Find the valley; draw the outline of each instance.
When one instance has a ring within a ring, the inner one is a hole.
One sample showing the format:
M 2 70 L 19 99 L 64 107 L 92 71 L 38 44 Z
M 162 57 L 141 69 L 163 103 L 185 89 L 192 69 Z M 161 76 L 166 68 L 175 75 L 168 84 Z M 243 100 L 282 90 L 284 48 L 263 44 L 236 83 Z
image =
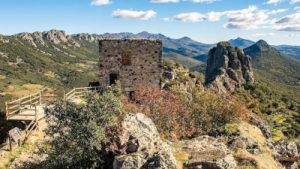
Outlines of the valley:
M 162 40 L 163 46 L 163 60 L 167 67 L 171 65 L 178 65 L 170 70 L 175 70 L 178 77 L 165 82 L 170 83 L 168 88 L 173 85 L 184 86 L 184 88 L 178 88 L 176 92 L 180 93 L 186 90 L 190 90 L 195 88 L 194 80 L 197 79 L 196 86 L 204 83 L 207 59 L 209 50 L 216 46 L 216 44 L 206 44 L 195 41 L 190 38 L 186 37 L 175 39 L 170 38 L 161 34 L 153 34 L 146 32 L 142 32 L 137 34 L 129 33 L 105 34 L 100 35 L 92 34 L 80 34 L 68 35 L 64 31 L 54 30 L 43 32 L 25 33 L 9 36 L 0 35 L 0 109 L 1 113 L 0 120 L 1 137 L 5 138 L 8 130 L 16 124 L 5 121 L 4 110 L 4 103 L 9 100 L 33 93 L 45 87 L 50 88 L 57 96 L 62 96 L 74 87 L 88 86 L 90 82 L 97 82 L 99 78 L 99 63 L 98 40 L 105 39 L 158 39 Z M 237 89 L 231 93 L 234 97 L 239 98 L 242 103 L 250 110 L 264 119 L 269 126 L 271 126 L 272 137 L 276 142 L 285 139 L 294 141 L 299 144 L 300 112 L 300 62 L 297 58 L 297 53 L 298 47 L 286 46 L 272 46 L 262 40 L 257 42 L 253 42 L 242 38 L 228 40 L 228 44 L 242 48 L 246 56 L 251 57 L 255 82 L 246 88 Z M 211 94 L 212 98 L 217 97 Z M 205 99 L 211 100 L 200 95 Z M 181 151 L 180 147 L 177 151 Z M 276 162 L 272 161 L 277 166 Z

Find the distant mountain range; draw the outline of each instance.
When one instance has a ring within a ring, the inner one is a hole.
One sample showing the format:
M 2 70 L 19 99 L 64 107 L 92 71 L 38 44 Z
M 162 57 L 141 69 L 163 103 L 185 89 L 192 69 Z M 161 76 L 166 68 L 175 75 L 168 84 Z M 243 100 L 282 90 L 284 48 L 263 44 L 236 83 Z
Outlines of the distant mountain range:
M 200 64 L 196 61 L 206 62 L 207 52 L 216 44 L 207 44 L 196 41 L 188 37 L 184 37 L 177 39 L 170 38 L 162 34 L 154 34 L 146 32 L 142 32 L 135 34 L 126 32 L 122 33 L 107 33 L 99 35 L 97 34 L 87 34 L 83 33 L 79 34 L 68 35 L 63 31 L 55 30 L 51 30 L 47 32 L 21 33 L 15 36 L 19 37 L 28 42 L 35 47 L 38 44 L 44 44 L 43 39 L 47 39 L 55 44 L 64 43 L 68 42 L 76 45 L 77 41 L 82 41 L 95 42 L 100 39 L 106 38 L 117 39 L 126 39 L 124 38 L 139 39 L 141 38 L 146 39 L 160 39 L 163 41 L 163 45 L 164 57 L 172 59 L 181 60 L 188 65 Z M 272 46 L 284 54 L 288 55 L 292 57 L 300 59 L 300 46 L 279 45 L 281 46 Z M 253 41 L 241 38 L 237 38 L 235 39 L 230 39 L 229 41 L 233 46 L 237 46 L 242 48 L 246 48 L 256 43 Z
M 265 77 L 271 76 L 278 81 L 288 85 L 297 87 L 300 91 L 300 73 L 299 75 L 300 69 L 300 60 L 298 60 L 284 54 L 276 49 L 275 47 L 268 45 L 268 43 L 262 40 L 261 40 L 249 47 L 244 49 L 245 54 L 250 55 L 252 58 L 254 67 L 260 71 L 263 72 Z
M 117 39 L 132 38 L 137 39 L 141 38 L 146 39 L 161 39 L 163 42 L 163 53 L 164 59 L 171 59 L 188 67 L 193 70 L 197 70 L 204 71 L 208 51 L 216 44 L 206 44 L 193 40 L 188 37 L 174 39 L 161 34 L 153 34 L 146 32 L 142 32 L 137 34 L 129 33 L 118 33 L 110 34 L 108 33 L 99 35 L 82 33 L 80 34 L 67 35 L 64 31 L 54 30 L 44 32 L 22 33 L 10 36 L 6 36 L 0 35 L 0 76 L 1 80 L 0 93 L 4 91 L 8 84 L 41 83 L 46 85 L 59 86 L 70 86 L 83 85 L 90 79 L 97 79 L 98 46 L 97 41 L 101 39 Z M 256 43 L 252 41 L 240 38 L 228 40 L 231 44 L 245 49 L 246 53 L 254 58 L 254 67 L 265 72 L 270 72 L 265 75 L 276 77 L 277 80 L 285 84 L 290 83 L 299 85 L 299 77 L 296 75 L 300 73 L 299 62 L 290 57 L 300 58 L 300 47 L 284 45 L 280 46 L 269 46 L 266 42 L 260 41 Z M 278 76 L 284 76 L 288 78 L 282 78 Z M 277 75 L 276 72 L 282 72 Z M 263 51 L 268 48 L 267 52 Z
M 232 39 L 231 39 L 228 41 L 231 45 L 240 47 L 241 48 L 246 48 L 256 43 L 250 40 L 245 39 L 238 37 L 240 38 Z

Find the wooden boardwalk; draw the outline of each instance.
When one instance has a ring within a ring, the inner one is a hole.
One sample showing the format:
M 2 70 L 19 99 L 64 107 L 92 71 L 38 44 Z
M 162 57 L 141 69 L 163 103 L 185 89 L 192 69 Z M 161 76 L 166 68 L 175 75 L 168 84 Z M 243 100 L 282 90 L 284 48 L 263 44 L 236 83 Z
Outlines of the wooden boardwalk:
M 44 95 L 45 89 L 42 90 L 33 94 L 8 102 L 4 103 L 6 104 L 6 116 L 7 120 L 16 121 L 26 121 L 39 120 L 44 117 L 44 109 L 46 105 L 48 98 L 45 97 L 49 97 Z M 64 95 L 63 99 L 67 101 L 70 101 L 76 103 L 80 103 L 81 98 L 84 97 L 87 92 L 92 90 L 96 90 L 99 88 L 97 87 L 83 87 L 81 88 L 75 88 L 71 90 L 71 91 Z M 52 96 L 54 99 L 58 99 L 58 97 L 54 95 L 50 96 L 51 98 Z
M 27 96 L 25 96 L 9 102 L 5 102 L 6 108 L 6 119 L 9 120 L 16 120 L 20 121 L 37 120 L 37 114 L 41 114 L 37 112 L 39 111 L 37 110 L 41 110 L 42 100 L 42 92 L 44 92 L 44 90 L 42 90 L 38 92 Z
M 30 135 L 31 135 L 33 131 L 39 128 L 39 121 L 41 121 L 45 116 L 45 107 L 48 106 L 47 101 L 50 98 L 59 99 L 57 96 L 53 95 L 48 96 L 43 94 L 44 91 L 45 93 L 45 89 L 42 90 L 38 92 L 9 102 L 5 102 L 6 108 L 6 119 L 9 121 L 22 121 L 27 122 L 27 124 L 26 128 L 23 133 L 22 136 L 21 141 L 20 139 L 21 144 L 25 142 Z M 86 95 L 86 93 L 90 91 L 96 90 L 99 88 L 97 87 L 83 87 L 81 88 L 75 88 L 66 94 L 61 99 L 79 104 L 82 102 L 82 98 Z
M 23 109 L 23 110 L 19 112 L 9 116 L 8 119 L 8 120 L 15 121 L 28 121 L 39 120 L 43 118 L 44 118 L 45 114 L 44 113 L 44 109 L 45 105 L 41 104 L 42 105 L 38 105 L 33 108 L 29 109 Z

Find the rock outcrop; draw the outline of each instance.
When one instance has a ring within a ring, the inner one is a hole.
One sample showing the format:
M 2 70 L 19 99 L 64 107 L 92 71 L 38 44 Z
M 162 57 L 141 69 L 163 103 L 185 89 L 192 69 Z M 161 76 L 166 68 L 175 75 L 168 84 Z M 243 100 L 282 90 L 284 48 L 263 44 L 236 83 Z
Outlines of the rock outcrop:
M 96 42 L 96 41 L 101 39 L 100 36 L 100 35 L 93 34 L 81 33 L 80 34 L 76 34 L 72 36 L 74 39 L 81 41 L 83 40 L 84 41 L 92 42 Z
M 17 36 L 21 38 L 23 40 L 27 42 L 31 45 L 35 47 L 37 47 L 37 45 L 35 43 L 33 38 L 30 33 L 24 32 L 17 35 Z
M 287 169 L 298 169 L 300 166 L 300 156 L 298 152 L 297 146 L 295 142 L 290 142 L 283 140 L 275 144 L 274 149 L 274 157 Z
M 44 34 L 42 35 L 47 38 L 45 39 L 47 39 L 55 44 L 64 43 L 65 43 L 69 40 L 69 36 L 66 35 L 65 31 L 51 30 L 47 32 L 42 33 Z
M 182 150 L 190 152 L 191 155 L 188 160 L 184 165 L 184 169 L 197 169 L 201 168 L 206 169 L 212 168 L 213 169 L 234 169 L 238 166 L 233 156 L 230 152 L 230 151 L 225 144 L 221 142 L 217 139 L 209 136 L 201 136 L 199 137 L 191 140 L 185 141 L 181 144 L 183 145 Z
M 41 45 L 43 46 L 46 44 L 45 41 L 49 41 L 54 44 L 66 43 L 69 42 L 72 44 L 73 41 L 74 43 L 74 40 L 72 40 L 71 36 L 68 35 L 64 32 L 66 31 L 56 30 L 49 30 L 51 31 L 39 32 L 30 33 L 24 32 L 17 35 L 16 36 L 27 42 L 31 45 L 35 47 L 37 47 L 37 45 Z
M 254 79 L 251 62 L 251 58 L 249 56 L 245 56 L 243 50 L 237 47 L 233 47 L 227 42 L 221 42 L 217 44 L 217 46 L 210 50 L 208 56 L 206 72 L 206 83 L 208 87 L 216 89 L 220 92 L 233 91 L 237 88 L 249 85 L 253 83 Z
M 196 72 L 189 72 L 191 71 L 187 68 L 181 65 L 170 61 L 169 63 L 168 61 L 168 65 L 164 65 L 163 70 L 162 76 L 162 80 L 161 87 L 166 90 L 170 90 L 173 86 L 176 86 L 187 92 L 192 92 L 188 90 L 190 90 L 195 87 L 199 88 L 204 89 L 203 85 L 201 81 L 201 77 L 200 73 Z
M 126 117 L 122 123 L 122 126 L 124 130 L 122 135 L 119 138 L 121 144 L 126 145 L 124 147 L 126 154 L 115 157 L 113 168 L 116 169 L 141 168 L 151 168 L 172 169 L 176 169 L 177 167 L 176 161 L 173 155 L 171 147 L 166 143 L 161 140 L 157 129 L 152 120 L 147 117 L 144 114 L 138 113 L 136 114 L 130 114 Z

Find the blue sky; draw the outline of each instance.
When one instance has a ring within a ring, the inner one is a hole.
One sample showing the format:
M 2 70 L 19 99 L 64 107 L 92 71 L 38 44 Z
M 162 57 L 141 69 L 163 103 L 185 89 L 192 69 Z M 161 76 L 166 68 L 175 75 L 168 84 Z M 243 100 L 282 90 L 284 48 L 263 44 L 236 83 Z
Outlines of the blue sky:
M 186 36 L 204 43 L 213 43 L 224 40 L 240 37 L 256 41 L 260 39 L 265 39 L 271 44 L 277 45 L 281 44 L 300 45 L 300 0 L 0 0 L 0 34 L 9 35 L 21 32 L 26 32 L 43 31 L 53 29 L 61 29 L 71 34 L 76 33 L 105 33 L 130 32 L 137 33 L 143 31 L 147 31 L 153 33 L 160 33 L 175 38 Z

